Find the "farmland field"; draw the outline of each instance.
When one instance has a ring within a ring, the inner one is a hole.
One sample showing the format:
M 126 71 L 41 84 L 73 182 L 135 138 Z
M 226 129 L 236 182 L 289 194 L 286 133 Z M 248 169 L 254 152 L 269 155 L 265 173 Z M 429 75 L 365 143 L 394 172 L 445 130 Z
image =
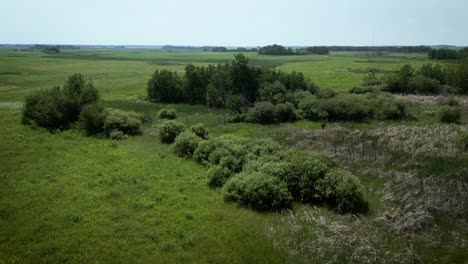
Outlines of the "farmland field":
M 154 70 L 165 69 L 182 73 L 187 64 L 203 65 L 225 63 L 233 61 L 234 53 L 165 51 L 138 49 L 65 49 L 59 54 L 49 55 L 37 50 L 0 49 L 0 263 L 310 263 L 327 261 L 341 263 L 466 263 L 468 259 L 467 197 L 467 174 L 468 154 L 457 145 L 461 134 L 467 133 L 468 101 L 465 97 L 458 97 L 462 111 L 461 124 L 437 124 L 436 105 L 415 102 L 408 98 L 408 109 L 416 119 L 400 121 L 335 122 L 322 129 L 320 122 L 302 121 L 270 125 L 226 122 L 226 111 L 198 105 L 153 103 L 139 100 L 140 95 L 146 95 L 147 83 Z M 191 160 L 177 157 L 170 146 L 160 143 L 157 127 L 161 121 L 156 118 L 157 112 L 164 107 L 176 108 L 178 115 L 177 119 L 187 127 L 199 123 L 205 124 L 211 137 L 230 134 L 245 138 L 271 138 L 291 148 L 320 153 L 331 157 L 358 176 L 365 187 L 365 196 L 371 206 L 368 214 L 358 217 L 338 214 L 324 207 L 296 203 L 291 210 L 279 212 L 259 212 L 224 202 L 221 190 L 208 188 L 207 169 Z M 143 134 L 120 141 L 97 137 L 88 137 L 76 129 L 54 133 L 21 124 L 21 108 L 25 98 L 34 91 L 60 85 L 73 73 L 81 73 L 97 87 L 106 107 L 130 110 L 152 117 L 153 122 L 143 125 Z M 263 56 L 256 53 L 245 53 L 252 63 L 276 68 L 286 72 L 297 71 L 322 88 L 329 88 L 341 93 L 360 85 L 369 68 L 379 69 L 377 76 L 394 71 L 406 63 L 418 68 L 429 61 L 426 54 L 384 54 L 337 52 L 322 56 Z M 368 134 L 405 145 L 413 144 L 414 148 L 407 151 L 388 143 L 374 163 L 364 152 L 363 136 Z M 349 141 L 337 147 L 330 136 L 339 134 L 350 135 Z M 412 159 L 421 148 L 437 154 L 423 159 Z M 402 132 L 402 138 L 391 137 Z M 438 135 L 431 139 L 423 136 Z

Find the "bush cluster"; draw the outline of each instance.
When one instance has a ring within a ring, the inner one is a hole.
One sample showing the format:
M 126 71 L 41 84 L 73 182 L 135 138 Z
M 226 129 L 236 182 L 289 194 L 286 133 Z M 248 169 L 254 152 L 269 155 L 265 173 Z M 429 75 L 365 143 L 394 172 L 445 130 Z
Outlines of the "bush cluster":
M 160 139 L 162 143 L 171 144 L 172 144 L 177 136 L 185 130 L 184 126 L 182 123 L 175 121 L 170 120 L 165 122 L 161 125 L 159 127 L 159 133 Z
M 103 129 L 106 135 L 110 135 L 113 131 L 119 131 L 126 135 L 136 135 L 141 133 L 140 128 L 142 123 L 140 115 L 134 112 L 130 111 L 125 111 L 117 109 L 108 109 L 106 118 L 103 123 Z
M 70 128 L 72 124 L 79 120 L 81 110 L 86 105 L 98 103 L 100 99 L 98 91 L 91 82 L 87 82 L 81 74 L 72 74 L 62 88 L 57 86 L 50 89 L 38 91 L 32 94 L 27 97 L 22 112 L 22 123 L 32 125 L 43 127 L 51 131 L 56 130 L 62 130 Z
M 172 108 L 162 108 L 158 113 L 159 120 L 160 119 L 168 119 L 172 120 L 177 118 L 176 110 Z
M 192 157 L 195 150 L 198 146 L 198 145 L 201 140 L 198 136 L 191 131 L 184 131 L 179 134 L 175 139 L 173 144 L 174 150 L 175 153 L 180 157 Z
M 339 169 L 336 163 L 327 158 L 320 156 L 313 156 L 304 152 L 286 150 L 270 139 L 252 140 L 240 138 L 231 135 L 227 135 L 213 139 L 201 141 L 193 153 L 193 158 L 196 162 L 209 167 L 208 174 L 208 185 L 212 188 L 222 187 L 225 200 L 235 202 L 242 206 L 248 207 L 257 210 L 277 210 L 290 207 L 292 200 L 313 204 L 324 204 L 334 208 L 343 213 L 365 213 L 368 209 L 368 205 L 364 199 L 363 188 L 358 179 L 349 172 Z
M 203 139 L 207 139 L 209 133 L 204 124 L 199 123 L 190 127 L 190 130 L 199 137 Z
M 459 123 L 461 119 L 461 112 L 460 108 L 452 106 L 440 106 L 438 110 L 438 117 L 440 122 L 445 123 Z

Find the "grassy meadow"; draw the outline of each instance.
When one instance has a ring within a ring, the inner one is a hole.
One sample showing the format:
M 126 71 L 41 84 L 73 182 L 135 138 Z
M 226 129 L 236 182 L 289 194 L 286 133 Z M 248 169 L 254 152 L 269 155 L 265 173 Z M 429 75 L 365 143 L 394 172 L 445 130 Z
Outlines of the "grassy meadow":
M 468 155 L 456 146 L 460 134 L 467 132 L 468 113 L 466 97 L 461 99 L 463 111 L 461 125 L 436 125 L 435 105 L 414 102 L 408 99 L 410 111 L 418 121 L 372 121 L 361 123 L 332 123 L 323 131 L 319 123 L 304 121 L 274 125 L 225 123 L 227 112 L 198 105 L 167 105 L 139 101 L 137 96 L 145 94 L 147 81 L 156 69 L 168 69 L 182 73 L 186 64 L 206 65 L 228 62 L 234 58 L 232 53 L 165 51 L 129 49 L 64 49 L 60 54 L 48 55 L 38 50 L 22 50 L 0 49 L 0 204 L 0 264 L 7 263 L 318 263 L 466 263 L 468 259 L 468 225 L 466 193 Z M 176 157 L 169 145 L 161 144 L 158 138 L 156 113 L 165 106 L 176 108 L 179 120 L 187 126 L 204 122 L 212 138 L 227 133 L 250 138 L 270 137 L 288 146 L 329 155 L 360 177 L 366 188 L 366 197 L 370 203 L 370 213 L 360 217 L 336 214 L 328 209 L 296 204 L 290 212 L 260 213 L 224 202 L 220 191 L 207 187 L 206 169 L 192 161 Z M 141 135 L 118 141 L 95 137 L 87 137 L 77 130 L 54 133 L 20 124 L 22 102 L 32 91 L 63 84 L 69 75 L 80 72 L 91 80 L 99 90 L 106 106 L 148 114 L 154 121 L 145 125 Z M 425 54 L 374 54 L 341 52 L 323 56 L 261 56 L 254 53 L 246 53 L 253 63 L 275 67 L 285 71 L 299 71 L 320 86 L 342 92 L 359 85 L 370 67 L 379 69 L 378 77 L 408 63 L 416 67 L 430 61 Z M 414 231 L 404 223 L 392 229 L 400 219 L 425 219 L 425 213 L 418 214 L 419 203 L 435 208 L 430 222 Z M 386 139 L 375 152 L 375 160 L 363 152 L 366 143 L 365 134 Z M 419 151 L 432 151 L 439 154 L 423 160 L 414 158 Z M 333 135 L 346 139 L 337 146 Z M 403 147 L 411 144 L 415 146 L 409 150 Z M 422 135 L 436 135 L 428 139 Z

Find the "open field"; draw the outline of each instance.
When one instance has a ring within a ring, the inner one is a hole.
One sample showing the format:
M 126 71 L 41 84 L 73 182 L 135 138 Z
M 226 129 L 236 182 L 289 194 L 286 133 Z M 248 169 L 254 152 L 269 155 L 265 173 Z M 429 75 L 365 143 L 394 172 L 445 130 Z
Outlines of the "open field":
M 468 177 L 467 173 L 468 153 L 457 145 L 460 135 L 467 133 L 468 105 L 462 103 L 462 122 L 458 125 L 436 125 L 435 105 L 410 102 L 407 108 L 417 120 L 395 121 L 372 121 L 357 123 L 332 123 L 322 130 L 318 122 L 302 121 L 272 125 L 225 122 L 226 111 L 198 105 L 168 105 L 137 101 L 137 96 L 146 93 L 146 83 L 156 68 L 183 72 L 185 64 L 205 65 L 232 61 L 233 53 L 157 51 L 149 50 L 63 50 L 59 55 L 47 55 L 39 51 L 0 50 L 0 206 L 0 263 L 313 263 L 317 262 L 352 263 L 466 263 L 468 259 Z M 178 120 L 188 126 L 204 122 L 213 138 L 226 133 L 248 138 L 271 137 L 285 146 L 328 155 L 360 177 L 365 187 L 365 195 L 370 204 L 370 213 L 359 217 L 337 214 L 327 208 L 296 204 L 291 211 L 261 213 L 224 202 L 220 191 L 207 187 L 207 169 L 190 160 L 177 157 L 169 145 L 160 144 L 156 127 L 161 121 L 156 118 L 156 113 L 167 105 L 178 111 Z M 106 107 L 135 111 L 153 117 L 153 122 L 144 126 L 142 134 L 119 142 L 97 137 L 87 137 L 76 130 L 54 133 L 20 124 L 22 102 L 32 91 L 63 84 L 68 76 L 77 71 L 93 81 L 100 92 Z M 430 61 L 425 54 L 385 54 L 379 57 L 373 54 L 344 52 L 323 56 L 260 56 L 255 53 L 246 54 L 253 62 L 287 71 L 299 71 L 320 86 L 342 92 L 360 84 L 369 66 L 388 73 L 407 63 L 418 67 Z M 371 137 L 380 140 L 373 151 L 366 152 Z M 336 144 L 337 136 L 345 139 Z

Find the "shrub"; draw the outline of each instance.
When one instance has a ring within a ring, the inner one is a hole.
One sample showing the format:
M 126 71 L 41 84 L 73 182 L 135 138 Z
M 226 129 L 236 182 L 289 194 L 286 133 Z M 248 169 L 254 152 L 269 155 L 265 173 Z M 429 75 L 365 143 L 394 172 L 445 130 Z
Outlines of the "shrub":
M 62 88 L 58 87 L 54 87 L 51 89 L 36 92 L 27 97 L 22 113 L 22 123 L 25 124 L 35 125 L 46 128 L 50 131 L 60 129 L 68 129 L 75 122 L 79 120 L 80 113 L 83 107 L 88 104 L 93 104 L 99 102 L 99 94 L 96 88 L 89 82 L 87 82 L 81 74 L 72 74 Z
M 458 144 L 462 150 L 463 149 L 464 151 L 468 151 L 468 133 L 465 133 L 461 135 L 458 140 Z
M 114 130 L 110 132 L 109 137 L 112 140 L 122 140 L 126 138 L 126 136 L 122 131 L 118 130 Z
M 203 165 L 209 165 L 209 158 L 211 153 L 217 148 L 217 143 L 213 140 L 209 140 L 205 141 L 201 141 L 198 145 L 198 146 L 195 150 L 193 156 L 193 160 Z
M 62 110 L 63 106 L 63 95 L 59 87 L 55 87 L 51 89 L 38 91 L 32 94 L 27 97 L 22 112 L 22 123 L 26 125 L 34 125 L 48 129 L 50 131 L 58 129 L 64 129 L 68 127 L 68 123 L 63 118 Z
M 406 107 L 404 103 L 400 101 L 396 101 L 391 95 L 379 94 L 371 94 L 366 97 L 369 99 L 369 104 L 374 118 L 380 120 L 394 120 L 401 119 L 407 116 Z
M 204 124 L 199 123 L 194 125 L 189 129 L 199 137 L 203 139 L 207 139 L 208 137 L 208 131 L 205 126 Z
M 248 112 L 247 113 L 247 121 L 250 122 L 264 124 L 270 124 L 276 122 L 276 109 L 274 105 L 272 103 L 268 102 L 258 102 L 256 103 L 255 103 L 254 107 L 250 108 Z
M 372 113 L 367 101 L 362 96 L 354 95 L 348 95 L 346 96 L 340 96 L 333 98 L 319 100 L 311 98 L 307 98 L 300 102 L 299 108 L 303 110 L 304 118 L 317 121 L 319 120 L 342 121 L 360 121 L 371 116 Z
M 408 88 L 406 92 L 410 93 L 423 94 L 434 94 L 438 93 L 439 86 L 439 82 L 438 81 L 421 75 L 416 76 L 409 79 Z
M 176 137 L 185 130 L 184 125 L 176 121 L 165 121 L 159 128 L 159 133 L 160 139 L 162 143 L 170 144 L 173 143 Z
M 348 93 L 353 94 L 363 94 L 376 92 L 378 90 L 374 87 L 370 86 L 367 86 L 363 87 L 354 87 L 348 90 Z
M 363 187 L 360 183 L 358 178 L 345 170 L 339 169 L 334 169 L 327 173 L 324 178 L 318 180 L 315 185 L 317 196 L 322 202 L 330 206 L 335 207 L 341 212 L 346 213 L 350 212 L 353 213 L 366 213 L 368 210 L 368 203 L 364 200 Z
M 287 102 L 285 103 L 277 104 L 276 106 L 276 110 L 277 120 L 280 122 L 295 121 L 296 119 L 295 109 L 293 105 L 291 103 Z
M 438 112 L 439 121 L 443 123 L 459 123 L 461 118 L 461 112 L 459 108 L 458 107 L 446 106 L 441 106 L 443 107 L 439 107 Z
M 215 188 L 222 187 L 227 181 L 231 176 L 233 174 L 228 168 L 217 165 L 215 165 L 208 170 L 208 184 L 210 188 Z
M 177 118 L 176 110 L 172 108 L 162 108 L 158 113 L 159 120 L 160 119 L 168 119 L 172 120 Z
M 437 99 L 437 104 L 441 106 L 458 106 L 460 105 L 458 100 L 454 97 L 452 96 L 448 96 L 450 97 L 441 97 Z
M 133 112 L 127 112 L 122 110 L 116 109 L 109 109 L 107 116 L 104 122 L 103 128 L 107 135 L 110 135 L 111 131 L 118 130 L 127 135 L 135 135 L 141 133 L 140 129 L 141 123 L 140 117 L 137 113 Z
M 173 145 L 175 154 L 176 153 L 179 157 L 192 157 L 195 150 L 198 146 L 198 145 L 201 140 L 201 139 L 192 132 L 190 131 L 185 131 L 181 133 L 175 138 Z
M 93 104 L 89 104 L 83 107 L 80 114 L 80 125 L 88 135 L 98 134 L 104 131 L 104 123 L 107 117 L 107 113 L 104 108 L 102 104 L 98 103 Z
M 337 92 L 331 89 L 323 88 L 317 90 L 314 95 L 315 95 L 317 99 L 327 99 L 332 98 L 336 96 L 337 96 Z
M 227 201 L 237 202 L 239 205 L 262 211 L 269 210 L 278 210 L 284 208 L 289 208 L 291 205 L 291 197 L 288 191 L 286 184 L 277 178 L 256 172 L 257 173 L 242 173 L 230 178 L 224 186 L 223 188 L 224 198 Z

